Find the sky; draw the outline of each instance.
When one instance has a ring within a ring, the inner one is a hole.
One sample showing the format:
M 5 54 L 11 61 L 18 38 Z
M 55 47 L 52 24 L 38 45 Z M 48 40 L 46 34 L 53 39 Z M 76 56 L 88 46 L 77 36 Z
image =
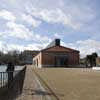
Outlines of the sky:
M 62 42 L 60 43 L 64 46 L 71 48 L 76 49 L 80 51 L 80 57 L 84 57 L 88 54 L 92 54 L 90 53 L 97 52 L 99 56 L 100 54 L 100 8 L 99 3 L 100 5 L 100 0 L 93 0 L 91 3 L 91 0 L 0 0 L 0 50 L 6 53 L 7 52 L 13 50 L 17 50 L 21 51 L 26 50 L 40 50 L 46 47 L 50 42 L 56 38 L 60 38 Z

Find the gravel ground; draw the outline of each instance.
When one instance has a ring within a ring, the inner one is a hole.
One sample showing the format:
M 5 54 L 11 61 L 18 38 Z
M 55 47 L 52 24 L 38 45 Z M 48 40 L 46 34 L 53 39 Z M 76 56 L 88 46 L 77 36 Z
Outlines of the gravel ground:
M 40 69 L 35 69 L 35 70 L 39 75 L 48 85 L 53 91 L 56 94 L 59 99 L 60 100 L 100 100 L 100 71 L 93 70 L 88 68 L 83 68 L 85 69 L 81 68 L 44 68 Z

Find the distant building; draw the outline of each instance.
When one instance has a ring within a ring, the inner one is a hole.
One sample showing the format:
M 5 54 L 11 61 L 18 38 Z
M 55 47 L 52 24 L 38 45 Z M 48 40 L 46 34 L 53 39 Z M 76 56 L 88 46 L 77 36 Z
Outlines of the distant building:
M 97 57 L 96 61 L 96 65 L 99 66 L 100 66 L 100 57 Z
M 24 55 L 23 60 L 25 64 L 32 64 L 33 62 L 33 57 L 34 57 L 40 52 L 38 51 L 26 50 L 23 52 L 23 57 Z
M 79 51 L 69 48 L 65 47 L 60 45 L 60 39 L 56 39 L 51 43 L 49 44 L 51 45 L 49 45 L 44 49 L 39 52 L 34 58 L 33 56 L 33 62 L 34 66 L 39 68 L 44 67 L 67 67 L 75 65 L 78 65 L 79 63 Z

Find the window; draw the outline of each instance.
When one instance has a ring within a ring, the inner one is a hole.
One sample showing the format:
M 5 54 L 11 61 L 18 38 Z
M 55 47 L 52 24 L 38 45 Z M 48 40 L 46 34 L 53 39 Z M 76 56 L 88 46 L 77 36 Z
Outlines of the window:
M 37 67 L 38 65 L 38 58 L 37 60 Z

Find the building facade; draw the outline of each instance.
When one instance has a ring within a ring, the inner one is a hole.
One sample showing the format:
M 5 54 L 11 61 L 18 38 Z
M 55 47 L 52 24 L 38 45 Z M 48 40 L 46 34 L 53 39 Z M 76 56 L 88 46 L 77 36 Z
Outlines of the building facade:
M 74 65 L 78 65 L 79 63 L 79 51 L 65 47 L 60 45 L 60 39 L 55 39 L 51 44 L 47 46 L 47 48 L 42 50 L 33 58 L 33 62 L 34 66 L 39 68 L 44 67 L 69 67 Z
M 97 57 L 96 61 L 96 65 L 99 66 L 100 66 L 100 57 Z

